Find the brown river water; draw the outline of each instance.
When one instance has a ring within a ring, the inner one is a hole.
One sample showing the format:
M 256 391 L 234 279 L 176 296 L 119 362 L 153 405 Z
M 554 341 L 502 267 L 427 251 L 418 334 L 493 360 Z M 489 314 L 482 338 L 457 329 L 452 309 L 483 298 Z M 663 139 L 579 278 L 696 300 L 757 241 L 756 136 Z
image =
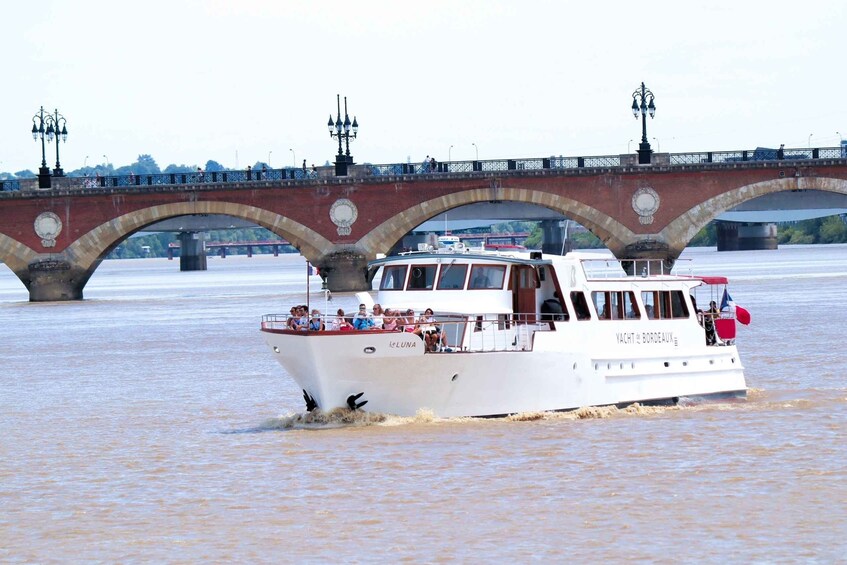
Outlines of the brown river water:
M 593 409 L 561 414 L 525 414 L 503 419 L 438 420 L 424 413 L 410 420 L 377 415 L 308 422 L 300 392 L 273 359 L 258 331 L 261 314 L 286 312 L 291 304 L 306 301 L 304 260 L 299 256 L 210 258 L 208 272 L 179 273 L 178 262 L 159 259 L 105 261 L 91 278 L 82 302 L 29 304 L 26 290 L 5 265 L 0 269 L 0 562 L 443 562 L 540 560 L 686 562 L 847 562 L 847 357 L 843 345 L 847 322 L 847 246 L 787 246 L 777 251 L 718 253 L 712 249 L 686 251 L 698 274 L 727 274 L 733 298 L 752 313 L 753 325 L 740 328 L 738 342 L 750 392 L 747 401 L 664 408 Z M 313 276 L 311 303 L 325 309 L 318 278 Z M 338 294 L 328 307 L 353 307 L 355 297 Z

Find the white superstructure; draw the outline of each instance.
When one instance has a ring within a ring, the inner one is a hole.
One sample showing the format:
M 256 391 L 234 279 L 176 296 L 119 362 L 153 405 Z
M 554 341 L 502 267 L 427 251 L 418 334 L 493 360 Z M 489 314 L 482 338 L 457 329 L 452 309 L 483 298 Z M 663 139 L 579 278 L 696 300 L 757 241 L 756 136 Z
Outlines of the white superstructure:
M 379 273 L 380 287 L 376 301 L 385 308 L 404 313 L 412 309 L 416 320 L 429 308 L 443 337 L 433 341 L 439 346 L 432 352 L 420 335 L 402 330 L 302 331 L 290 329 L 285 315 L 264 315 L 261 330 L 275 357 L 302 389 L 309 408 L 359 407 L 363 410 L 409 416 L 424 408 L 441 417 L 490 416 L 532 411 L 563 410 L 595 405 L 621 405 L 637 402 L 676 402 L 683 397 L 729 396 L 742 398 L 746 392 L 743 368 L 734 343 L 735 320 L 728 314 L 699 313 L 690 296 L 700 291 L 699 309 L 706 310 L 726 279 L 665 274 L 659 261 L 637 261 L 622 265 L 618 261 L 584 253 L 543 257 L 538 252 L 507 255 L 443 247 L 429 252 L 387 257 L 371 263 L 371 275 Z M 706 335 L 712 318 L 716 318 L 719 336 Z M 360 300 L 370 308 L 373 304 L 369 293 L 359 293 Z

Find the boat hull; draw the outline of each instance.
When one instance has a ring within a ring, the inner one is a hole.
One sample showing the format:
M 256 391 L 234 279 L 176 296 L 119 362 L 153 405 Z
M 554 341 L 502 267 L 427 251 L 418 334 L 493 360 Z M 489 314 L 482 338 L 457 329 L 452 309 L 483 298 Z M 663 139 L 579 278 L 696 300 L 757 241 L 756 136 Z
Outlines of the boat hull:
M 599 349 L 586 347 L 574 334 L 570 347 L 561 348 L 562 332 L 538 335 L 527 350 L 425 353 L 423 343 L 416 335 L 391 332 L 327 332 L 313 333 L 263 329 L 264 338 L 285 370 L 323 411 L 348 406 L 348 397 L 363 393 L 358 402 L 367 401 L 367 411 L 409 416 L 425 409 L 440 417 L 493 416 L 525 412 L 567 410 L 586 406 L 619 405 L 640 402 L 675 401 L 683 397 L 743 396 L 746 390 L 743 369 L 735 345 L 679 347 L 679 343 L 656 344 L 650 349 L 617 347 L 601 348 L 602 354 L 588 354 Z

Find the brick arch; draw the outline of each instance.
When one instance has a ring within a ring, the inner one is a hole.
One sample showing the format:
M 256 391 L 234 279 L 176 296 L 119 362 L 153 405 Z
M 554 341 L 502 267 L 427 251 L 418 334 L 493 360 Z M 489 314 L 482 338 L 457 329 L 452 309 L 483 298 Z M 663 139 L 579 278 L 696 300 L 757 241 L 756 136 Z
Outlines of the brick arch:
M 739 187 L 704 201 L 673 220 L 660 232 L 659 239 L 667 242 L 672 249 L 677 249 L 679 254 L 700 230 L 722 213 L 748 201 L 768 194 L 793 190 L 819 190 L 847 195 L 847 180 L 827 177 L 787 177 L 759 182 Z
M 420 203 L 410 207 L 374 228 L 357 242 L 356 247 L 369 257 L 376 253 L 385 253 L 406 234 L 425 221 L 443 212 L 465 205 L 492 201 L 492 192 L 491 188 L 477 188 L 440 196 Z M 553 193 L 529 189 L 511 188 L 497 188 L 496 196 L 498 201 L 511 201 L 535 204 L 561 213 L 575 220 L 598 236 L 611 249 L 622 249 L 635 238 L 634 233 L 618 221 L 592 207 L 573 199 L 559 196 Z
M 188 215 L 207 214 L 227 215 L 253 222 L 283 237 L 300 250 L 301 254 L 310 259 L 319 257 L 335 247 L 332 243 L 302 224 L 273 212 L 249 205 L 224 202 L 178 202 L 150 207 L 124 214 L 96 227 L 72 243 L 64 252 L 65 258 L 79 266 L 93 271 L 108 251 L 131 234 L 147 226 L 172 217 Z

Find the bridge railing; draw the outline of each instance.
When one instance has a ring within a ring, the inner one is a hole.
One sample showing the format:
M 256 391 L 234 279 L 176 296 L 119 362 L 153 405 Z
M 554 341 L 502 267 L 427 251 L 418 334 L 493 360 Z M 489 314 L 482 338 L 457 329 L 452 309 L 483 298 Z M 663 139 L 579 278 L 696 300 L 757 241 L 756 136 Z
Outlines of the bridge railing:
M 516 171 L 566 170 L 571 169 L 618 167 L 627 165 L 636 166 L 636 154 L 569 157 L 559 156 L 529 158 L 410 163 L 376 164 L 367 163 L 352 166 L 351 176 L 378 176 L 423 175 L 449 173 L 494 173 Z M 86 189 L 215 183 L 240 183 L 256 181 L 300 181 L 331 177 L 331 167 L 324 167 L 320 170 L 290 167 L 280 169 L 242 170 L 116 175 L 112 176 L 60 177 L 62 181 L 54 180 L 58 187 Z M 750 150 L 654 154 L 655 164 L 676 166 L 759 161 L 793 161 L 847 158 L 847 144 L 841 147 L 820 148 L 782 149 L 758 148 Z M 27 190 L 36 186 L 34 179 L 0 180 L 0 192 Z
M 4 192 L 19 191 L 21 188 L 19 179 L 14 179 L 12 180 L 0 180 L 0 192 Z
M 778 149 L 762 148 L 751 150 L 745 150 L 718 152 L 687 153 L 669 154 L 669 161 L 671 165 L 679 165 L 757 161 L 793 160 L 834 159 L 846 157 L 843 147 L 829 148 L 784 149 L 781 156 Z

